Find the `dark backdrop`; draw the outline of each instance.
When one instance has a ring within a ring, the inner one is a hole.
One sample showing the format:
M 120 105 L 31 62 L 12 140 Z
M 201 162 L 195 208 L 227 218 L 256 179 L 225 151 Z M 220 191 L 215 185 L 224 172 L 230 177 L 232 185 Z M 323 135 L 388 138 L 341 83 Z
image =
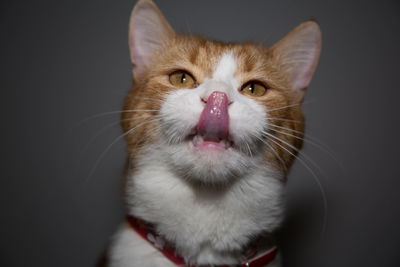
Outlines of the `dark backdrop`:
M 77 0 L 63 1 L 1 1 L 0 18 L 1 155 L 0 234 L 0 266 L 92 266 L 123 218 L 121 191 L 121 175 L 125 156 L 123 142 L 117 142 L 103 153 L 121 132 L 118 123 L 119 114 L 110 114 L 79 122 L 93 115 L 121 109 L 123 97 L 132 83 L 127 41 L 127 24 L 134 1 Z M 398 255 L 400 239 L 399 148 L 400 5 L 398 0 L 351 1 L 283 0 L 255 1 L 187 1 L 157 0 L 159 5 L 172 25 L 179 31 L 198 33 L 222 41 L 254 41 L 272 44 L 305 19 L 315 18 L 320 22 L 323 33 L 323 48 L 320 63 L 306 97 L 304 108 L 307 118 L 307 135 L 321 141 L 306 143 L 301 157 L 316 175 L 325 192 L 328 206 L 324 208 L 321 190 L 309 169 L 298 160 L 290 174 L 287 186 L 287 220 L 281 234 L 285 267 L 336 266 L 391 267 L 400 266 Z M 327 212 L 326 231 L 320 233 Z

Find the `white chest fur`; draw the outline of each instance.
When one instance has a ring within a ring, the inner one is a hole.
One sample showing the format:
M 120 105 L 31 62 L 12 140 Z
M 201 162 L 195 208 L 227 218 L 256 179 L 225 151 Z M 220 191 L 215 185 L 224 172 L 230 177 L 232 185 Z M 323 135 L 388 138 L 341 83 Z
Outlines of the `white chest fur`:
M 130 228 L 128 227 L 122 227 L 114 237 L 114 242 L 110 252 L 110 267 L 134 267 L 138 266 L 143 267 L 178 267 L 170 261 L 160 252 L 146 241 Z M 277 257 L 265 267 L 280 267 L 280 257 L 278 254 Z
M 282 217 L 282 184 L 277 178 L 277 173 L 264 166 L 249 172 L 247 176 L 219 188 L 192 184 L 174 174 L 164 158 L 164 153 L 154 146 L 147 153 L 138 164 L 138 172 L 128 176 L 127 197 L 129 213 L 157 225 L 157 231 L 163 235 L 166 239 L 175 244 L 178 252 L 188 260 L 200 264 L 236 264 L 243 249 L 254 236 L 265 231 L 272 231 L 280 224 Z

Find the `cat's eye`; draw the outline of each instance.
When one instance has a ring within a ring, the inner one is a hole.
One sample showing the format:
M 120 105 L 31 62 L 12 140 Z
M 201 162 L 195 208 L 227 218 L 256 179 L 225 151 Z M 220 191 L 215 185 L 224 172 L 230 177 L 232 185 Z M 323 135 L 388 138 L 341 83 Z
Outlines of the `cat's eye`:
M 255 81 L 251 81 L 247 83 L 240 89 L 240 93 L 241 92 L 248 95 L 256 97 L 262 96 L 266 93 L 267 89 L 264 85 L 259 82 Z
M 192 75 L 187 72 L 182 70 L 178 70 L 169 75 L 169 80 L 171 84 L 177 87 L 182 88 L 193 88 L 196 86 L 196 82 Z

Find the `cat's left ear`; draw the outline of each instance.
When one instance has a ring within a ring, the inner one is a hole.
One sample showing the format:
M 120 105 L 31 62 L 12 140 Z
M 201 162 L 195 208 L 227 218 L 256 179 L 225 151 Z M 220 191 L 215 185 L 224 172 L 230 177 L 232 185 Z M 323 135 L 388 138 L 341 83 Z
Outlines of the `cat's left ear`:
M 283 71 L 287 78 L 289 85 L 294 92 L 295 100 L 300 102 L 303 100 L 304 94 L 311 80 L 318 63 L 322 41 L 320 28 L 318 23 L 314 21 L 308 21 L 299 25 L 281 40 L 272 47 L 273 56 L 279 66 L 281 71 Z
M 140 79 L 146 72 L 151 64 L 151 60 L 154 59 L 154 55 L 162 50 L 166 42 L 176 34 L 165 18 L 160 10 L 152 0 L 139 0 L 136 4 L 131 14 L 129 29 L 129 45 L 131 60 L 133 67 L 133 74 L 135 79 Z

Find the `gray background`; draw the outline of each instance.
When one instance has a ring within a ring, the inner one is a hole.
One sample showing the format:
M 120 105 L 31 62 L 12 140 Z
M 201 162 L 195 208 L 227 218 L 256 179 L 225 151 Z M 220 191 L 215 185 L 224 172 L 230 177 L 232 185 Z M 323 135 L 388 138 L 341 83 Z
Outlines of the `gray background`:
M 121 175 L 125 156 L 123 142 L 116 143 L 104 156 L 90 177 L 90 173 L 99 156 L 120 133 L 117 114 L 95 118 L 78 124 L 91 115 L 120 109 L 123 97 L 132 83 L 127 42 L 127 24 L 134 1 L 75 0 L 65 1 L 23 1 L 2 1 L 0 5 L 1 59 L 0 70 L 1 106 L 1 189 L 0 266 L 92 266 L 124 216 L 121 194 Z M 315 18 L 320 22 L 323 33 L 323 49 L 320 63 L 305 100 L 304 109 L 307 116 L 307 134 L 318 139 L 332 150 L 334 155 L 309 143 L 305 144 L 303 160 L 314 159 L 307 164 L 316 174 L 326 193 L 329 208 L 324 209 L 320 190 L 308 169 L 298 161 L 290 173 L 287 189 L 287 220 L 280 234 L 285 267 L 318 266 L 399 267 L 400 213 L 399 137 L 400 1 L 310 1 L 280 0 L 258 1 L 186 1 L 158 0 L 158 4 L 172 25 L 179 31 L 198 33 L 222 41 L 255 41 L 273 44 L 303 20 Z M 328 214 L 326 231 L 321 233 L 325 209 Z M 113 123 L 109 129 L 102 128 Z

